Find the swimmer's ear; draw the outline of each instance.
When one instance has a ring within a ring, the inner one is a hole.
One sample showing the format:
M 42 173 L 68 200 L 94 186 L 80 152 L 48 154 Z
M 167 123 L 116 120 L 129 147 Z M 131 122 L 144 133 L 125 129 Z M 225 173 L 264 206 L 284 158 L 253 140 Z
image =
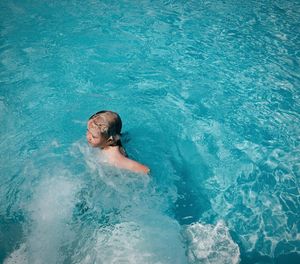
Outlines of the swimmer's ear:
M 110 142 L 108 143 L 113 142 L 113 136 L 111 136 L 107 139 L 107 142 Z

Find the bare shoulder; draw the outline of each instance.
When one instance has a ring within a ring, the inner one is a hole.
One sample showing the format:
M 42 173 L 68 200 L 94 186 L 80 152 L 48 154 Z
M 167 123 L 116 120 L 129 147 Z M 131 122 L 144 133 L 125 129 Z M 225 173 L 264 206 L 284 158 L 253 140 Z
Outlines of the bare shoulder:
M 120 166 L 124 168 L 135 172 L 140 173 L 148 174 L 150 171 L 150 169 L 146 166 L 138 162 L 125 157 L 124 156 L 124 160 L 123 158 L 121 162 L 120 160 Z

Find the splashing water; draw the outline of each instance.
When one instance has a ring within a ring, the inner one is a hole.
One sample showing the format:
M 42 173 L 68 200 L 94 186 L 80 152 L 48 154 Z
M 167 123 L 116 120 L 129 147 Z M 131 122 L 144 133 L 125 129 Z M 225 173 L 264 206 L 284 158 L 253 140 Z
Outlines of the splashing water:
M 195 223 L 188 226 L 185 232 L 189 245 L 187 255 L 188 255 L 189 263 L 233 263 L 239 263 L 239 258 L 240 254 L 238 245 L 234 243 L 228 231 L 228 229 L 224 223 L 220 221 L 215 226 L 211 225 L 207 225 L 199 223 Z

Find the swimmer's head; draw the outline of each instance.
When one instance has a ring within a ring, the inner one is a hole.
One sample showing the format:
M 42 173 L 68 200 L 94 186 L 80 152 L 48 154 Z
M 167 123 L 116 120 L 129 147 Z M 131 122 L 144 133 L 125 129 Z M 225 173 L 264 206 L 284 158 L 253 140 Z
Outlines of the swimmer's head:
M 87 133 L 86 136 L 88 141 L 91 146 L 95 147 L 99 147 L 103 149 L 110 146 L 117 146 L 122 147 L 121 140 L 121 136 L 122 122 L 120 117 L 117 113 L 110 111 L 100 111 L 91 116 L 88 121 Z

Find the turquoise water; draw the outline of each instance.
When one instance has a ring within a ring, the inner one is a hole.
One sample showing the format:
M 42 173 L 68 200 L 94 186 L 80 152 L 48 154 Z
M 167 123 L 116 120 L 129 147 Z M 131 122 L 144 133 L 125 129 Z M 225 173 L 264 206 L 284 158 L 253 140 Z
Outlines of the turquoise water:
M 4 1 L 0 2 L 0 136 L 0 262 L 11 263 L 300 263 L 300 203 L 299 188 L 300 166 L 300 24 L 300 6 L 299 1 L 188 1 Z M 102 109 L 110 109 L 118 112 L 123 120 L 124 144 L 129 156 L 151 167 L 150 178 L 107 167 L 96 160 L 97 151 L 89 148 L 85 140 L 86 121 L 91 114 Z

